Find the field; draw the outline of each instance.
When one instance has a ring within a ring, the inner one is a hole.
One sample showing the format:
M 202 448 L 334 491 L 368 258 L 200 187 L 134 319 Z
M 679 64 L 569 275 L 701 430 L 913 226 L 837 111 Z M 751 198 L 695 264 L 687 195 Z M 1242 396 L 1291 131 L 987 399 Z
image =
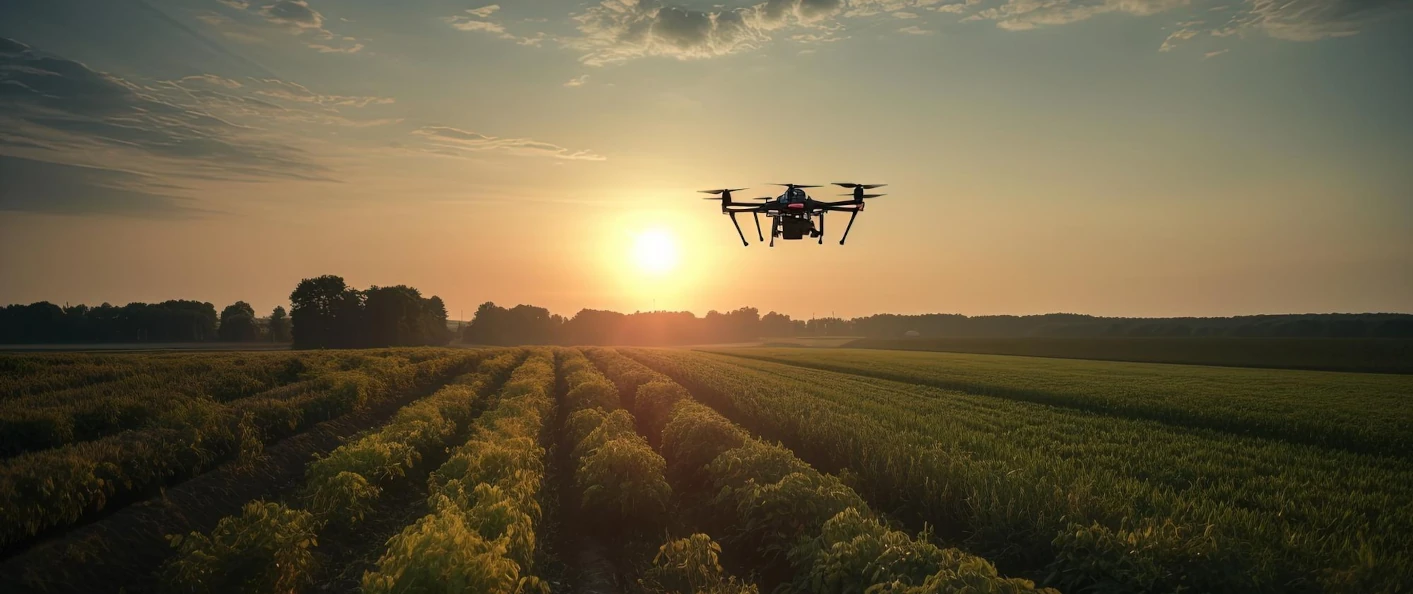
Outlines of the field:
M 506 348 L 224 353 L 51 353 L 0 355 L 0 591 L 11 592 L 880 592 L 1409 592 L 1413 576 L 1413 376 L 833 348 L 720 348 L 702 349 L 510 347 Z
M 1413 374 L 1413 338 L 1291 338 L 1223 337 L 1064 337 L 946 338 L 864 338 L 830 346 L 900 350 L 912 350 L 1161 363 L 1288 369 Z

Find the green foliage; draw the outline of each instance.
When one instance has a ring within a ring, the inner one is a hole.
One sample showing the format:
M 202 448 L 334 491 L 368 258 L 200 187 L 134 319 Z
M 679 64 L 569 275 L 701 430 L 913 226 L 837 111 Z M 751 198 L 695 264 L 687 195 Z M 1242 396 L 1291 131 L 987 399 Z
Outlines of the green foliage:
M 257 501 L 246 504 L 240 515 L 223 518 L 209 536 L 193 533 L 185 537 L 175 535 L 168 538 L 178 552 L 161 570 L 161 581 L 165 591 L 177 593 L 236 593 L 255 592 L 290 593 L 309 583 L 314 561 L 310 548 L 315 544 L 315 521 L 310 513 L 290 509 L 281 504 Z
M 848 508 L 826 522 L 816 538 L 803 542 L 791 552 L 791 562 L 801 570 L 796 574 L 793 585 L 796 590 L 820 594 L 862 592 L 874 593 L 931 592 L 1018 592 L 1035 590 L 1033 583 L 1026 580 L 1002 578 L 988 561 L 953 549 L 943 549 L 931 544 L 927 532 L 914 538 L 886 526 L 854 508 Z
M 560 353 L 561 369 L 567 370 L 566 381 L 569 389 L 564 400 L 566 406 L 576 410 L 567 421 L 565 439 L 575 464 L 573 475 L 582 513 L 607 533 L 625 537 L 638 533 L 651 533 L 664 525 L 672 490 L 664 478 L 665 461 L 637 432 L 632 412 L 618 408 L 618 390 L 578 350 L 565 350 Z
M 618 392 L 613 385 L 598 375 L 596 371 L 587 370 L 567 379 L 572 387 L 565 396 L 565 404 L 572 409 L 592 408 L 596 407 L 611 411 L 619 408 Z M 582 380 L 576 384 L 572 383 L 575 379 Z
M 461 592 L 474 592 L 492 594 L 510 594 L 518 591 L 520 565 L 507 557 L 508 541 L 502 538 L 488 540 L 472 527 L 467 515 L 453 507 L 424 517 L 388 542 L 387 551 L 379 561 L 377 571 L 365 573 L 362 580 L 363 592 L 370 594 Z
M 588 457 L 596 449 L 613 440 L 637 436 L 632 415 L 626 411 L 620 409 L 613 411 L 609 414 L 585 436 L 573 445 L 572 456 L 576 459 L 582 459 Z
M 612 522 L 645 522 L 655 525 L 661 523 L 666 512 L 671 489 L 663 477 L 665 462 L 640 436 L 634 434 L 616 437 L 594 448 L 580 462 L 575 471 L 575 484 L 582 494 L 582 510 L 591 517 Z
M 105 510 L 111 500 L 145 493 L 181 477 L 194 475 L 228 459 L 248 466 L 264 444 L 361 407 L 378 405 L 431 385 L 477 358 L 471 351 L 423 350 L 372 351 L 353 355 L 314 353 L 297 355 L 307 363 L 291 366 L 288 354 L 281 359 L 215 359 L 247 362 L 250 373 L 269 375 L 271 383 L 288 382 L 296 377 L 309 377 L 226 402 L 199 397 L 165 402 L 143 428 L 115 433 L 106 437 L 18 455 L 0 462 L 0 545 L 9 545 L 50 528 L 67 526 Z M 214 385 L 250 391 L 262 383 L 219 380 Z M 186 355 L 196 361 L 212 362 L 203 355 Z
M 731 543 L 757 562 L 758 570 L 787 579 L 778 591 L 821 593 L 944 591 L 949 587 L 968 592 L 1018 592 L 1035 590 L 1027 580 L 1002 578 L 988 561 L 951 549 L 941 549 L 930 543 L 927 531 L 915 538 L 888 528 L 873 516 L 864 500 L 836 477 L 818 472 L 782 446 L 744 437 L 740 445 L 717 454 L 703 469 L 714 497 L 705 498 L 707 514 Z M 675 416 L 669 425 L 677 435 L 719 435 L 726 420 L 709 408 L 689 401 L 678 407 L 689 412 Z M 684 556 L 682 549 L 693 547 L 699 557 L 711 556 L 712 562 L 678 562 L 674 565 L 687 574 L 675 573 L 672 588 L 701 588 L 701 581 L 683 585 L 680 580 L 709 580 L 701 568 L 714 566 L 716 546 L 703 536 L 694 543 L 679 543 L 676 555 Z M 617 354 L 599 353 L 609 360 Z M 620 362 L 618 368 L 631 367 Z
M 548 593 L 547 585 L 529 574 L 535 551 L 535 525 L 540 519 L 538 500 L 544 472 L 544 450 L 536 443 L 546 417 L 552 410 L 551 394 L 555 379 L 552 355 L 547 351 L 537 350 L 517 367 L 497 396 L 495 404 L 474 422 L 472 437 L 429 477 L 429 506 L 433 511 L 390 541 L 375 570 L 363 574 L 363 591 L 379 593 L 463 592 L 510 593 L 529 592 Z
M 683 401 L 674 408 L 671 418 L 662 431 L 661 449 L 667 464 L 668 474 L 676 484 L 679 480 L 685 485 L 705 485 L 706 479 L 702 468 L 723 452 L 742 445 L 748 436 L 739 428 L 707 407 L 692 401 Z
M 1277 439 L 1260 439 L 1230 432 L 1180 426 L 1191 419 L 1243 407 L 1231 420 L 1260 417 L 1275 407 L 1335 412 L 1339 397 L 1386 404 L 1363 424 L 1384 440 L 1401 440 L 1411 433 L 1387 430 L 1408 415 L 1400 400 L 1364 391 L 1368 376 L 1337 376 L 1364 395 L 1341 396 L 1325 374 L 1041 360 L 1034 361 L 954 356 L 947 365 L 912 364 L 913 354 L 809 350 L 810 360 L 851 368 L 848 374 L 701 353 L 635 349 L 627 352 L 732 409 L 751 430 L 778 438 L 810 463 L 850 469 L 862 494 L 877 505 L 934 526 L 945 537 L 989 558 L 1050 578 L 1069 591 L 1136 592 L 1165 591 L 1252 592 L 1391 591 L 1413 581 L 1413 469 L 1403 456 L 1375 456 L 1306 444 L 1293 424 Z M 1016 396 L 1024 383 L 1049 382 L 1046 394 L 1093 395 L 1087 410 L 1028 401 Z M 1189 409 L 1160 423 L 1132 412 L 1141 406 Z M 883 373 L 917 374 L 908 384 L 867 376 Z M 976 386 L 942 390 L 933 385 L 961 378 Z M 1343 425 L 1342 412 L 1330 413 L 1326 430 Z M 1298 393 L 1322 386 L 1313 396 Z
M 637 390 L 635 399 L 636 407 L 635 414 L 649 436 L 660 436 L 671 417 L 674 409 L 680 401 L 689 399 L 689 394 L 682 387 L 671 381 L 658 380 L 641 385 Z
M 756 585 L 743 583 L 733 576 L 727 576 L 719 561 L 721 547 L 706 534 L 696 533 L 687 538 L 670 540 L 661 546 L 649 569 L 645 570 L 638 584 L 648 594 L 758 594 Z

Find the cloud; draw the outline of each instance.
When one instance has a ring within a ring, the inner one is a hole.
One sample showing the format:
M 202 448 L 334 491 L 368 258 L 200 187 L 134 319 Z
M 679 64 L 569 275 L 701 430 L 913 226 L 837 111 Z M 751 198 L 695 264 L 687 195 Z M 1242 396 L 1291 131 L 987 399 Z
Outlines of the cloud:
M 259 13 L 271 22 L 289 26 L 302 30 L 323 30 L 323 17 L 320 13 L 313 9 L 303 0 L 280 0 L 260 8 Z
M 910 35 L 927 35 L 933 33 L 933 31 L 928 30 L 915 26 L 909 26 L 898 29 L 899 32 Z
M 493 151 L 520 156 L 545 157 L 568 160 L 602 161 L 606 158 L 586 150 L 575 151 L 553 144 L 529 139 L 509 138 L 501 138 L 445 126 L 425 126 L 414 131 L 413 134 L 420 137 L 427 145 L 422 149 L 433 153 L 454 156 L 463 156 L 471 152 Z
M 892 16 L 899 19 L 915 19 L 919 17 L 916 13 L 900 11 L 892 13 Z
M 305 46 L 321 53 L 351 54 L 360 52 L 365 46 L 355 38 L 336 34 L 325 28 L 326 18 L 304 0 L 280 0 L 256 7 L 246 0 L 218 0 L 221 4 L 237 10 L 246 11 L 253 10 L 268 22 L 289 33 L 300 36 L 308 35 L 318 41 L 305 41 Z M 247 43 L 259 43 L 266 40 L 253 33 L 254 29 L 223 15 L 215 13 L 204 13 L 195 18 L 220 30 L 223 36 Z
M 1222 50 L 1211 51 L 1204 53 L 1204 59 L 1210 59 L 1221 55 L 1227 53 L 1230 49 L 1220 49 Z
M 207 74 L 186 77 L 176 80 L 162 82 L 161 86 L 148 89 L 154 93 L 164 94 L 173 102 L 187 104 L 224 118 L 235 120 L 254 120 L 268 125 L 276 123 L 283 125 L 297 123 L 351 127 L 370 127 L 395 123 L 402 120 L 386 118 L 351 118 L 344 115 L 344 109 L 359 109 L 371 106 L 392 104 L 394 99 L 385 97 L 332 95 L 317 93 L 300 84 L 276 79 L 261 79 L 251 78 L 240 81 Z
M 375 96 L 356 96 L 323 94 L 315 92 L 304 86 L 297 83 L 276 79 L 258 79 L 258 82 L 264 83 L 267 87 L 254 91 L 256 94 L 272 98 L 301 103 L 310 103 L 328 107 L 365 107 L 371 105 L 387 105 L 395 102 L 394 98 Z
M 11 156 L 0 155 L 0 211 L 13 211 L 64 214 L 106 214 L 150 218 L 185 218 L 210 213 L 192 205 L 190 199 L 171 195 L 170 187 L 148 176 L 128 171 L 66 164 Z
M 1198 35 L 1199 31 L 1189 28 L 1184 28 L 1176 31 L 1169 35 L 1160 46 L 1159 51 L 1164 52 L 1172 51 L 1179 43 L 1193 38 Z
M 582 37 L 567 42 L 569 46 L 584 52 L 580 60 L 589 65 L 602 65 L 647 56 L 661 56 L 682 59 L 703 58 L 726 55 L 754 48 L 768 39 L 765 30 L 769 27 L 777 27 L 787 19 L 787 11 L 794 12 L 798 7 L 797 2 L 775 1 L 749 9 L 703 11 L 677 6 L 668 6 L 656 0 L 606 0 L 574 17 Z
M 500 23 L 488 20 L 492 15 L 500 9 L 499 5 L 493 4 L 479 8 L 465 11 L 466 15 L 455 15 L 441 18 L 457 30 L 490 34 L 500 38 L 514 41 L 520 45 L 539 46 L 548 36 L 542 32 L 529 36 L 520 36 L 510 32 Z
M 39 145 L 57 152 L 77 152 L 107 149 L 136 152 L 161 159 L 184 162 L 186 167 L 218 174 L 274 178 L 310 179 L 322 176 L 322 169 L 310 162 L 300 150 L 256 137 L 253 130 L 202 111 L 166 100 L 144 86 L 90 69 L 81 63 L 41 53 L 19 42 L 0 39 L 0 128 L 8 132 L 4 146 Z M 216 77 L 199 82 L 229 88 L 229 81 Z
M 491 4 L 480 8 L 468 10 L 466 12 L 471 15 L 480 18 L 487 18 L 492 14 L 496 12 L 500 9 L 500 6 L 496 4 Z
M 573 78 L 566 82 L 565 82 L 563 86 L 568 87 L 580 87 L 586 84 L 589 77 L 588 73 L 577 77 Z
M 1311 41 L 1355 35 L 1366 25 L 1380 19 L 1405 14 L 1413 10 L 1413 3 L 1402 0 L 1248 0 L 1243 12 L 1234 18 L 1232 25 L 1259 31 L 1274 38 L 1292 41 Z
M 1019 31 L 1078 22 L 1100 14 L 1117 13 L 1139 16 L 1148 16 L 1189 4 L 1187 0 L 1007 0 L 1002 6 L 985 9 L 963 19 L 963 21 L 990 20 L 995 21 L 998 27 L 1010 31 Z

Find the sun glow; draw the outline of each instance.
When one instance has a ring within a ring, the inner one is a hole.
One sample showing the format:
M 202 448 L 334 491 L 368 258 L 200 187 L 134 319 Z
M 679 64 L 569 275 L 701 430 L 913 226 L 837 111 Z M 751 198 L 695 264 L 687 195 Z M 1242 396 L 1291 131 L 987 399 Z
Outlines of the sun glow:
M 650 229 L 639 234 L 634 242 L 633 253 L 639 269 L 644 272 L 655 275 L 664 274 L 673 270 L 678 265 L 678 253 L 675 238 L 667 231 L 660 229 Z

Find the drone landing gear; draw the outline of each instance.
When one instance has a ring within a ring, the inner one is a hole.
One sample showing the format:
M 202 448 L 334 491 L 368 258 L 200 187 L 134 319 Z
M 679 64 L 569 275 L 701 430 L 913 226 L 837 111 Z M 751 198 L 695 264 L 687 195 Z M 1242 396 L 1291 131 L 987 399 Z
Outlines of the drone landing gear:
M 855 210 L 851 214 L 849 221 L 846 227 L 846 230 L 841 239 L 840 245 L 844 245 L 845 241 L 855 219 L 859 211 Z
M 736 212 L 730 212 L 729 214 L 732 221 L 743 243 L 743 246 L 749 246 L 748 242 L 745 240 L 744 235 L 742 231 L 736 218 Z
M 775 216 L 772 220 L 772 237 L 768 246 L 773 248 L 775 239 L 778 234 L 779 236 L 780 218 Z
M 820 213 L 820 217 L 818 235 L 818 245 L 822 245 L 824 233 L 825 232 L 824 223 L 825 215 L 822 213 Z
M 759 219 L 759 213 L 753 213 L 753 218 L 754 218 L 758 233 L 758 241 L 764 241 L 764 240 Z

